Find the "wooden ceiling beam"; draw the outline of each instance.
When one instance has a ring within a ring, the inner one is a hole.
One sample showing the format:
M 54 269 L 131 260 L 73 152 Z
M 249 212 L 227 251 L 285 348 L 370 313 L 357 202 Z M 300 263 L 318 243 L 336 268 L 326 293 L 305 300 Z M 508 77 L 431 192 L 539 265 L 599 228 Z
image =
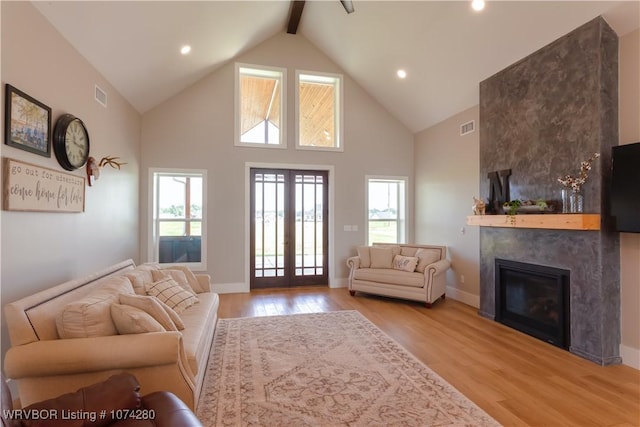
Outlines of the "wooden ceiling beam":
M 292 1 L 287 29 L 287 34 L 296 34 L 301 18 L 305 3 L 305 0 L 292 0 Z
M 350 14 L 354 12 L 354 7 L 352 1 L 353 0 L 341 0 L 341 2 L 347 13 Z

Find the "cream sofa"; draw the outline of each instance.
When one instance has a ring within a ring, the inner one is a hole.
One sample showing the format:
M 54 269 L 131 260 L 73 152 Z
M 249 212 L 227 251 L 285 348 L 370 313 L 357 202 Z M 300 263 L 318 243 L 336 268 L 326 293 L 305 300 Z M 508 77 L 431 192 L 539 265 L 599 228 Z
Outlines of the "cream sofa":
M 440 298 L 445 298 L 446 278 L 446 272 L 450 267 L 450 261 L 446 259 L 446 246 L 440 246 L 401 244 L 397 245 L 375 244 L 371 246 L 362 246 L 357 248 L 358 255 L 347 259 L 347 264 L 350 269 L 349 280 L 349 291 L 352 296 L 358 291 L 366 293 L 424 302 L 429 309 L 433 303 Z
M 126 372 L 133 374 L 139 380 L 142 395 L 161 390 L 173 392 L 191 408 L 195 409 L 205 373 L 216 324 L 219 296 L 211 291 L 209 275 L 195 275 L 187 270 L 183 270 L 198 301 L 180 312 L 172 324 L 184 327 L 179 331 L 161 328 L 157 331 L 121 334 L 107 321 L 86 320 L 79 330 L 85 337 L 61 338 L 59 333 L 70 334 L 70 320 L 78 322 L 73 316 L 84 316 L 100 304 L 82 305 L 88 300 L 95 300 L 97 295 L 111 302 L 108 313 L 114 316 L 113 308 L 125 298 L 149 301 L 148 297 L 134 297 L 146 294 L 145 286 L 154 280 L 156 274 L 175 273 L 175 268 L 170 272 L 157 273 L 161 268 L 156 264 L 144 264 L 136 267 L 132 260 L 126 260 L 85 277 L 64 283 L 6 305 L 4 310 L 12 347 L 7 351 L 4 363 L 5 375 L 17 383 L 21 404 L 25 406 L 105 380 L 115 374 Z M 117 328 L 138 326 L 138 320 L 121 322 Z M 165 308 L 166 313 L 177 314 L 178 306 L 174 312 Z M 81 310 L 71 310 L 80 306 Z

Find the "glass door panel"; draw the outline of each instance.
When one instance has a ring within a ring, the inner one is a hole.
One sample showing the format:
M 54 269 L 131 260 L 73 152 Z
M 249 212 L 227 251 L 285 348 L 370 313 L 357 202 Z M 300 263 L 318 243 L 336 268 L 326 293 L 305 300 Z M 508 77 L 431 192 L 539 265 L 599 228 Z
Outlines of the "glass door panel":
M 252 212 L 251 233 L 251 288 L 296 286 L 301 285 L 328 284 L 327 263 L 328 234 L 327 219 L 327 171 L 306 171 L 251 169 L 251 208 Z

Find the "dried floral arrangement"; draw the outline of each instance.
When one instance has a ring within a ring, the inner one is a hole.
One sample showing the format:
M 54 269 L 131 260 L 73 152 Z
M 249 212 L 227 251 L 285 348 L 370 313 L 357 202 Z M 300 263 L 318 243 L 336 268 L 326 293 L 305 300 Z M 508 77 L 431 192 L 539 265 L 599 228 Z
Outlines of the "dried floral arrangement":
M 585 161 L 581 161 L 580 172 L 576 178 L 570 175 L 566 175 L 557 179 L 564 187 L 571 188 L 572 191 L 576 193 L 580 191 L 582 185 L 587 181 L 588 177 L 588 172 L 592 169 L 592 165 L 595 160 L 600 157 L 600 153 L 595 153 L 592 157 Z

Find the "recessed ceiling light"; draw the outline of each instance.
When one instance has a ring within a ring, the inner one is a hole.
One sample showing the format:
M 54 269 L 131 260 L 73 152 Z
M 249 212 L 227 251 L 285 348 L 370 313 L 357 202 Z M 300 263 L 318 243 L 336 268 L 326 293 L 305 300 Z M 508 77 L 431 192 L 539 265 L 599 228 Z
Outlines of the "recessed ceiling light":
M 480 11 L 484 9 L 485 5 L 485 1 L 483 0 L 472 0 L 471 7 L 476 11 Z
M 184 45 L 180 50 L 181 54 L 186 55 L 191 51 L 191 46 L 187 45 Z
M 401 79 L 403 79 L 407 77 L 407 74 L 405 70 L 401 69 L 400 68 L 397 72 L 397 76 Z

